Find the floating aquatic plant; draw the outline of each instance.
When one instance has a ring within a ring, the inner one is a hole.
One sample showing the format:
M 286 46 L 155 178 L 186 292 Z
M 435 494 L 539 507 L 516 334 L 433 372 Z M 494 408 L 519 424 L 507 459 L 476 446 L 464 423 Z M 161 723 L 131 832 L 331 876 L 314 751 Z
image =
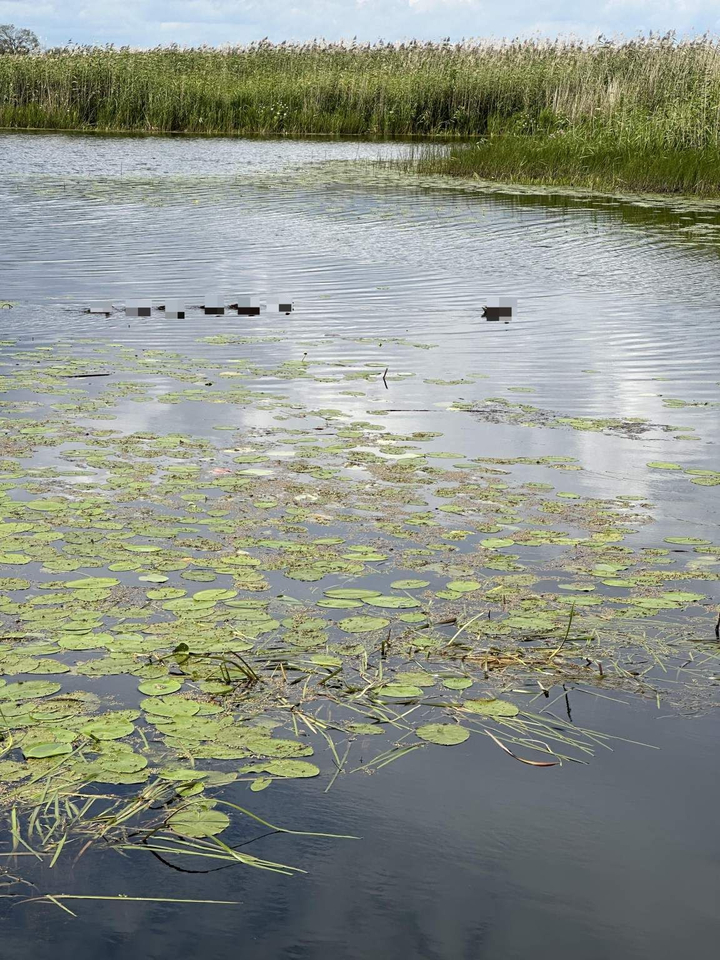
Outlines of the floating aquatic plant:
M 289 874 L 297 869 L 237 852 L 226 841 L 238 819 L 265 822 L 233 801 L 241 788 L 264 796 L 282 780 L 321 780 L 327 789 L 353 769 L 378 770 L 418 750 L 462 745 L 471 738 L 533 767 L 588 761 L 604 734 L 580 729 L 550 713 L 554 687 L 622 690 L 653 697 L 667 695 L 655 674 L 671 661 L 699 687 L 717 670 L 717 655 L 688 656 L 688 647 L 713 638 L 717 615 L 702 585 L 717 581 L 718 545 L 696 535 L 666 537 L 671 549 L 642 545 L 651 505 L 621 489 L 615 498 L 591 498 L 516 476 L 513 468 L 533 465 L 544 472 L 577 466 L 566 457 L 461 459 L 432 453 L 436 431 L 403 435 L 332 408 L 312 410 L 257 390 L 257 381 L 280 373 L 223 357 L 163 357 L 163 387 L 151 396 L 146 364 L 154 352 L 120 353 L 115 374 L 32 417 L 13 413 L 0 421 L 0 804 L 15 844 L 55 863 L 74 840 L 169 857 L 200 856 Z M 87 426 L 87 416 L 112 411 L 129 396 L 156 402 L 242 406 L 292 416 L 291 423 L 211 439 Z M 4 368 L 6 396 L 31 388 L 38 398 L 55 400 L 70 375 L 87 373 L 88 362 L 58 348 L 13 354 L 33 361 L 31 377 L 19 364 Z M 182 383 L 231 372 L 234 387 L 204 390 Z M 123 677 L 120 701 L 99 698 L 99 680 Z M 603 425 L 552 416 L 560 428 L 606 430 Z M 306 378 L 312 370 L 285 363 L 283 379 Z M 714 480 L 715 474 L 678 468 L 676 474 L 695 481 Z M 636 421 L 621 421 L 606 429 L 637 436 Z M 499 404 L 501 410 L 536 417 L 537 411 Z

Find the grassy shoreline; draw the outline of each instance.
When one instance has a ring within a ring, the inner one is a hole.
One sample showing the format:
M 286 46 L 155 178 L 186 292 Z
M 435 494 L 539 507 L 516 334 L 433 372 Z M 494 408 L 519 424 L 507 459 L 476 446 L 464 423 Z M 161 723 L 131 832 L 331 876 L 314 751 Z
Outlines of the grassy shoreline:
M 679 43 L 669 35 L 629 41 L 598 40 L 594 43 L 528 41 L 504 43 L 369 45 L 259 43 L 243 48 L 181 50 L 175 47 L 139 51 L 111 48 L 66 48 L 29 56 L 0 56 L 0 128 L 146 134 L 172 133 L 256 136 L 317 136 L 430 140 L 403 166 L 406 171 L 494 179 L 508 183 L 562 185 L 604 190 L 630 190 L 709 197 L 720 196 L 720 38 L 707 36 Z M 438 143 L 455 140 L 449 151 Z
M 456 145 L 442 152 L 432 145 L 421 148 L 411 159 L 400 162 L 404 171 L 421 175 L 436 175 L 466 179 L 471 178 L 497 181 L 506 184 L 538 185 L 581 188 L 591 191 L 619 194 L 635 193 L 686 196 L 705 199 L 720 198 L 720 152 L 717 148 L 674 150 L 634 149 L 625 145 L 600 141 L 576 143 L 570 135 L 558 141 L 552 137 L 497 136 L 471 145 Z

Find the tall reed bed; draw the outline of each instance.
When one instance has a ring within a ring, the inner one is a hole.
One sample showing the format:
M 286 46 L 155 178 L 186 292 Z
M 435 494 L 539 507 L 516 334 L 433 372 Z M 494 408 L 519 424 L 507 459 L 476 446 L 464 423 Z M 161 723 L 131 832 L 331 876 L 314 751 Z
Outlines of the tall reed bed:
M 541 41 L 388 44 L 256 43 L 246 47 L 183 49 L 172 47 L 138 51 L 125 48 L 61 48 L 30 56 L 0 56 L 0 123 L 1 127 L 255 134 L 322 134 L 373 137 L 472 137 L 502 134 L 545 136 L 562 130 L 594 142 L 598 137 L 634 148 L 695 150 L 718 146 L 720 130 L 720 39 L 709 36 L 679 42 L 672 34 L 629 41 L 600 39 L 595 42 Z

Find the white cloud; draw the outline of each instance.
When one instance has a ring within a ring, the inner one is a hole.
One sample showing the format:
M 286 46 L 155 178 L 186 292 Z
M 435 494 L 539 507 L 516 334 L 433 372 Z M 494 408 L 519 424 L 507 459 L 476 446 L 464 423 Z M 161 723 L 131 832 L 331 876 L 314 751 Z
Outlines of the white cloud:
M 173 41 L 196 44 L 245 43 L 267 36 L 272 40 L 308 40 L 319 36 L 331 41 L 356 36 L 361 40 L 437 39 L 448 36 L 453 40 L 474 37 L 526 37 L 538 32 L 548 36 L 571 33 L 589 40 L 601 33 L 635 35 L 640 31 L 699 33 L 720 28 L 719 0 L 607 0 L 599 5 L 578 5 L 576 0 L 464 0 L 307 0 L 301 5 L 295 0 L 37 0 L 0 0 L 0 22 L 10 22 L 35 30 L 45 43 L 62 44 L 70 38 L 79 43 L 113 43 L 146 46 Z

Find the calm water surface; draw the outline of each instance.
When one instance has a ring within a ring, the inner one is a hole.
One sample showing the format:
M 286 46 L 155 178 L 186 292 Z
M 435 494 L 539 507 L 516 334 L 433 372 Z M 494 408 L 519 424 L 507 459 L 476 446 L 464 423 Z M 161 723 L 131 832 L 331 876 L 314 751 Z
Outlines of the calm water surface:
M 650 470 L 647 461 L 668 460 L 701 469 L 719 469 L 720 248 L 711 240 L 715 216 L 559 197 L 485 195 L 325 176 L 323 162 L 397 156 L 402 145 L 281 141 L 88 137 L 0 133 L 0 297 L 17 305 L 0 313 L 1 333 L 23 348 L 73 343 L 80 355 L 93 351 L 83 338 L 197 354 L 197 336 L 213 333 L 282 334 L 281 342 L 228 348 L 272 367 L 312 350 L 314 363 L 388 366 L 387 389 L 379 379 L 361 398 L 340 395 L 337 383 L 262 378 L 261 388 L 318 408 L 338 408 L 362 420 L 369 409 L 394 431 L 438 430 L 437 449 L 473 456 L 575 456 L 585 469 L 562 477 L 563 489 L 591 496 L 639 495 L 653 502 L 656 524 L 642 532 L 643 544 L 657 547 L 667 535 L 718 538 L 718 487 L 697 487 L 679 472 Z M 42 892 L 240 900 L 240 906 L 77 902 L 75 920 L 45 902 L 3 909 L 4 956 L 37 960 L 203 957 L 475 960 L 674 958 L 681 950 L 701 959 L 714 956 L 720 934 L 720 842 L 717 829 L 717 711 L 665 708 L 620 694 L 618 703 L 575 692 L 571 704 L 575 723 L 651 746 L 618 742 L 589 763 L 539 770 L 517 764 L 482 737 L 450 750 L 418 751 L 373 775 L 342 776 L 327 794 L 325 781 L 276 783 L 263 797 L 263 815 L 272 821 L 363 838 L 343 841 L 272 836 L 252 843 L 256 855 L 304 865 L 309 874 L 293 878 L 236 869 L 189 876 L 144 858 L 140 868 L 131 859 L 83 857 L 73 869 L 21 866 Z M 188 316 L 185 321 L 91 317 L 80 311 L 91 299 L 178 296 L 197 303 L 211 290 L 288 295 L 297 311 L 280 319 Z M 634 418 L 682 426 L 686 441 L 653 429 L 641 438 L 475 422 L 446 410 L 453 400 L 472 401 L 488 395 L 526 403 L 566 416 Z M 205 434 L 209 428 L 192 404 L 163 405 L 120 403 L 114 429 Z M 492 295 L 517 296 L 520 311 L 510 324 L 485 324 L 479 308 Z M 219 407 L 214 423 L 263 427 L 259 411 Z M 459 380 L 480 373 L 484 378 L 447 387 L 427 379 Z M 543 472 L 527 466 L 527 478 L 548 480 Z M 392 338 L 437 345 L 421 350 Z M 701 587 L 718 603 L 717 583 Z M 669 408 L 668 398 L 696 405 Z

